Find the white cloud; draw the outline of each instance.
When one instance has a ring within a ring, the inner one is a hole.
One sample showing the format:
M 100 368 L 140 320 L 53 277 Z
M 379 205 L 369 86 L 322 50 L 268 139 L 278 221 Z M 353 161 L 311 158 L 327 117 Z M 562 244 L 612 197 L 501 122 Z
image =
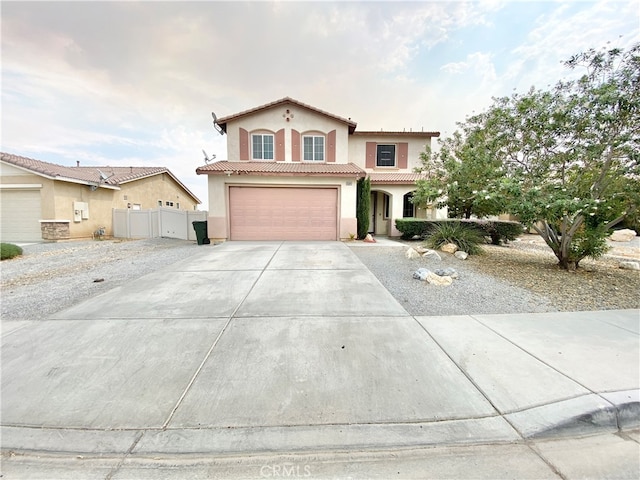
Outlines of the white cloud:
M 203 163 L 202 148 L 225 159 L 226 142 L 212 129 L 210 111 L 226 116 L 288 95 L 341 116 L 354 118 L 361 130 L 421 129 L 452 132 L 455 121 L 489 104 L 492 95 L 507 95 L 515 88 L 552 83 L 564 73 L 560 61 L 580 50 L 622 37 L 623 46 L 638 40 L 637 2 L 543 3 L 543 12 L 517 44 L 511 37 L 510 25 L 496 18 L 506 10 L 518 11 L 518 3 L 490 0 L 463 2 L 153 2 L 3 3 L 2 28 L 2 148 L 47 159 L 47 153 L 75 165 L 75 158 L 101 163 L 168 166 L 177 176 L 189 178 L 189 188 L 206 200 L 206 178 L 195 176 L 195 168 Z M 499 48 L 482 40 L 469 41 L 470 33 L 506 39 Z

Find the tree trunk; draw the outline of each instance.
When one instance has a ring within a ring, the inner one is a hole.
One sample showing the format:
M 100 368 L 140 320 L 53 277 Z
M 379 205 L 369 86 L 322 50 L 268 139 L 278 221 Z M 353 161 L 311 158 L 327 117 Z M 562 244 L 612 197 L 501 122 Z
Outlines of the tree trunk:
M 558 261 L 560 268 L 571 271 L 577 270 L 579 260 L 570 260 L 570 247 L 574 232 L 577 227 L 574 222 L 570 228 L 566 228 L 568 222 L 563 221 L 560 232 L 556 232 L 554 228 L 546 221 L 542 221 L 542 229 L 536 225 L 532 226 L 536 232 L 543 238 L 545 242 L 552 250 Z M 582 223 L 581 219 L 578 223 Z

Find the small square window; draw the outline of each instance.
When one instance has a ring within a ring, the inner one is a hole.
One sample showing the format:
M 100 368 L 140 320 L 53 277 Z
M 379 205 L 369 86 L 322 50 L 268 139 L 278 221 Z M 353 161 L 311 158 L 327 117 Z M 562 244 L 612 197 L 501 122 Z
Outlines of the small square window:
M 395 156 L 396 145 L 377 145 L 376 167 L 396 167 Z

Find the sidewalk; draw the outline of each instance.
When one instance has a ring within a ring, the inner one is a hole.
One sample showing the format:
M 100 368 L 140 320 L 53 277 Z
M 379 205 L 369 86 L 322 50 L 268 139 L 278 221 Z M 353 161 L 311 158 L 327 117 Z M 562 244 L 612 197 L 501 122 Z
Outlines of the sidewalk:
M 139 477 L 125 465 L 186 461 L 190 458 L 242 458 L 259 455 L 332 455 L 336 452 L 382 452 L 431 447 L 461 449 L 490 444 L 529 449 L 528 442 L 596 434 L 604 435 L 640 428 L 640 312 L 620 311 L 485 316 L 411 317 L 344 244 L 337 242 L 231 242 L 216 246 L 205 246 L 191 257 L 45 319 L 32 322 L 2 324 L 2 451 L 19 453 L 2 467 L 27 468 L 31 457 L 22 452 L 37 452 L 41 458 L 69 458 L 108 459 L 106 471 L 110 478 Z

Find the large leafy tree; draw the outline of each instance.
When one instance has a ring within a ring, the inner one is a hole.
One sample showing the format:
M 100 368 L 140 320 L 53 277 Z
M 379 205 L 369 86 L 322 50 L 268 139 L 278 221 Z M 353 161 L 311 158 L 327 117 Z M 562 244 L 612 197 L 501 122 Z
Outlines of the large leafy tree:
M 490 169 L 482 180 L 487 185 L 485 199 L 492 200 L 538 232 L 555 254 L 561 267 L 574 270 L 585 256 L 598 257 L 607 250 L 606 239 L 612 228 L 637 210 L 640 200 L 640 43 L 625 51 L 618 49 L 599 51 L 592 50 L 576 55 L 565 63 L 569 69 L 585 68 L 583 74 L 573 80 L 560 82 L 548 92 L 532 88 L 526 93 L 495 99 L 493 105 L 485 112 L 470 118 L 462 125 L 465 136 L 457 145 L 456 155 L 461 162 L 477 162 L 479 158 L 492 158 L 496 162 L 494 174 Z M 482 146 L 475 145 L 470 160 L 463 153 L 472 140 L 482 138 Z M 469 183 L 476 183 L 478 178 L 468 178 Z M 483 154 L 477 157 L 478 148 Z
M 606 239 L 612 228 L 637 209 L 640 198 L 640 43 L 625 52 L 620 49 L 600 51 L 591 50 L 573 57 L 565 63 L 570 69 L 585 68 L 585 73 L 575 80 L 558 83 L 552 91 L 531 90 L 526 94 L 497 100 L 482 120 L 486 129 L 494 135 L 493 152 L 503 161 L 509 175 L 497 193 L 510 201 L 509 209 L 538 232 L 555 254 L 562 268 L 575 269 L 584 257 L 599 257 L 607 250 Z
M 418 170 L 425 175 L 425 179 L 418 180 L 412 201 L 419 205 L 435 204 L 438 209 L 447 206 L 449 216 L 455 218 L 469 218 L 473 215 L 480 218 L 501 213 L 505 210 L 505 206 L 498 196 L 490 194 L 504 174 L 500 160 L 493 156 L 487 145 L 488 140 L 483 129 L 471 124 L 457 124 L 464 132 L 457 131 L 450 137 L 440 141 L 440 150 L 436 152 L 422 152 L 421 157 L 422 166 Z

